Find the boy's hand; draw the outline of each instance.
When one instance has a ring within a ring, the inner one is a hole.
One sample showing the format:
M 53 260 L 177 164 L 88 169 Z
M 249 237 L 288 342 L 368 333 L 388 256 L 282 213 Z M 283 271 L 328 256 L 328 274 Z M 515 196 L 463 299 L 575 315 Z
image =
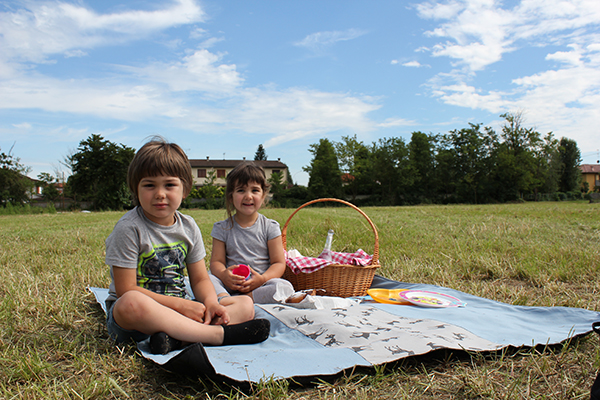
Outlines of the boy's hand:
M 177 311 L 181 314 L 191 319 L 199 322 L 204 323 L 206 319 L 206 308 L 204 304 L 200 302 L 189 300 L 183 300 L 182 304 L 178 307 Z
M 250 293 L 255 289 L 263 285 L 267 280 L 265 277 L 251 268 L 251 275 L 249 279 L 243 281 L 240 289 L 237 289 L 242 293 Z
M 217 303 L 209 304 L 206 308 L 205 316 L 204 320 L 204 324 L 221 325 L 227 325 L 230 320 L 228 313 L 225 307 Z
M 240 265 L 233 265 L 226 269 L 224 274 L 221 278 L 222 281 L 227 288 L 233 291 L 241 291 L 242 288 L 245 281 L 245 278 L 239 275 L 235 275 L 232 271 Z

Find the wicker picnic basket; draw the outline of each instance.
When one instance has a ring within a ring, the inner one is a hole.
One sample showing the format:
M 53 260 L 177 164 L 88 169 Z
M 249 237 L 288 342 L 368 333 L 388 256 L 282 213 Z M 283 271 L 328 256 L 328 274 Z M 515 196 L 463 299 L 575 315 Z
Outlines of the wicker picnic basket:
M 325 295 L 329 296 L 346 297 L 361 296 L 365 295 L 372 282 L 376 270 L 379 266 L 379 239 L 377 230 L 374 224 L 364 212 L 354 205 L 346 201 L 334 198 L 322 198 L 310 201 L 297 208 L 290 216 L 282 229 L 282 238 L 284 250 L 287 250 L 286 236 L 289 223 L 296 213 L 303 208 L 312 204 L 320 202 L 336 202 L 344 204 L 354 209 L 362 215 L 370 225 L 374 234 L 375 245 L 371 264 L 366 266 L 339 264 L 332 264 L 311 273 L 301 273 L 296 274 L 287 266 L 283 278 L 291 282 L 296 291 L 311 289 L 322 289 L 326 291 Z

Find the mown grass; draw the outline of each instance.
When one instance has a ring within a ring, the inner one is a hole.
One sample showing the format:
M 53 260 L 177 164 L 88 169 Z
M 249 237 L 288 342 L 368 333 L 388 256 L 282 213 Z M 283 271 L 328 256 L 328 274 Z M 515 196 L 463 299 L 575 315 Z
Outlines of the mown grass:
M 133 346 L 115 346 L 107 339 L 103 313 L 86 286 L 107 287 L 109 280 L 108 268 L 104 265 L 104 240 L 123 213 L 107 212 L 0 216 L 0 262 L 4 277 L 0 290 L 0 399 L 103 399 L 107 398 L 158 399 L 235 399 L 250 398 L 273 399 L 375 398 L 476 399 L 589 399 L 589 391 L 600 362 L 598 339 L 592 335 L 550 348 L 511 349 L 492 354 L 469 354 L 462 352 L 439 352 L 369 369 L 351 370 L 337 376 L 298 382 L 266 379 L 259 384 L 241 388 L 173 375 L 139 356 Z M 577 307 L 600 310 L 600 204 L 579 202 L 467 206 L 372 207 L 363 209 L 378 228 L 381 265 L 379 274 L 397 280 L 441 285 L 511 304 Z M 365 219 L 353 209 L 344 206 L 304 208 L 292 218 L 286 238 L 288 246 L 309 255 L 320 251 L 328 228 L 335 229 L 334 250 L 354 250 L 359 247 L 372 253 L 374 244 L 373 234 Z M 211 224 L 224 217 L 223 211 L 184 210 L 195 218 L 202 230 L 209 253 Z M 293 210 L 266 208 L 264 214 L 284 224 Z

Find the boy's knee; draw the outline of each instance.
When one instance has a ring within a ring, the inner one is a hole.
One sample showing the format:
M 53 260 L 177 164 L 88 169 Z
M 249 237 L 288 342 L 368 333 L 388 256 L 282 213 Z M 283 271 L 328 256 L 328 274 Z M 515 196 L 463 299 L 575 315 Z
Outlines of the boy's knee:
M 238 298 L 241 303 L 243 308 L 247 315 L 248 319 L 253 319 L 254 317 L 254 302 L 253 300 L 250 296 L 244 295 L 240 296 L 236 296 L 236 298 Z
M 246 295 L 238 295 L 234 296 L 225 296 L 220 299 L 220 304 L 226 307 L 234 307 L 240 315 L 243 321 L 254 318 L 254 301 L 250 296 Z
M 144 295 L 135 291 L 128 291 L 121 296 L 115 303 L 113 307 L 113 314 L 116 322 L 121 326 L 125 326 L 140 320 L 146 313 L 143 298 Z

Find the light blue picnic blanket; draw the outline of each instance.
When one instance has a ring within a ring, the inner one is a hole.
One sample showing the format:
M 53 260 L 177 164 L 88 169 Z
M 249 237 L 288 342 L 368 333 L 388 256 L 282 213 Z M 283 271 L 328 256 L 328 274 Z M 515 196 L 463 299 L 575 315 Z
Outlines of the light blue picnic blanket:
M 401 283 L 376 276 L 371 287 L 392 289 L 396 288 L 432 291 L 453 296 L 466 303 L 466 307 L 436 308 L 375 303 L 366 295 L 359 304 L 328 309 L 301 309 L 284 305 L 256 305 L 256 318 L 268 318 L 272 324 L 269 338 L 262 343 L 251 345 L 201 347 L 201 345 L 172 352 L 166 355 L 154 355 L 149 352 L 147 341 L 139 343 L 138 348 L 144 357 L 167 368 L 180 370 L 201 369 L 192 373 L 222 376 L 238 381 L 258 382 L 262 379 L 278 379 L 299 377 L 332 375 L 355 366 L 372 366 L 439 349 L 450 349 L 474 351 L 492 351 L 511 346 L 515 347 L 558 344 L 570 338 L 590 333 L 592 322 L 600 321 L 600 313 L 580 308 L 515 306 L 475 296 L 448 288 L 422 284 Z M 89 288 L 103 309 L 108 290 L 103 288 Z M 199 361 L 198 365 L 189 361 Z

